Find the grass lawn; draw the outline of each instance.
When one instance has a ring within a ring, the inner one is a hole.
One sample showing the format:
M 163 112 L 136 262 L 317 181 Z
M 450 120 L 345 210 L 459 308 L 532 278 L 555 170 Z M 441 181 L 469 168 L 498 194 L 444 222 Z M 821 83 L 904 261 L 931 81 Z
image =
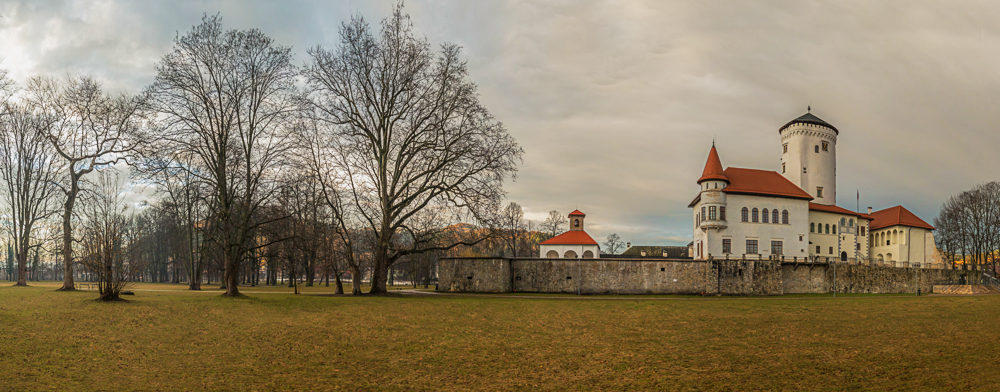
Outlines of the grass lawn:
M 393 296 L 373 297 L 290 295 L 286 286 L 247 289 L 248 299 L 229 299 L 214 293 L 189 292 L 177 285 L 137 285 L 129 303 L 98 303 L 94 292 L 55 292 L 56 282 L 31 287 L 0 285 L 0 372 L 0 390 L 380 390 L 610 390 L 994 390 L 993 372 L 1000 366 L 1000 296 L 951 297 L 939 296 L 858 296 L 846 298 L 809 297 L 754 299 L 741 298 L 662 300 L 622 297 L 613 300 L 591 297 L 582 300 L 460 296 Z M 312 293 L 329 293 L 325 287 L 314 287 Z

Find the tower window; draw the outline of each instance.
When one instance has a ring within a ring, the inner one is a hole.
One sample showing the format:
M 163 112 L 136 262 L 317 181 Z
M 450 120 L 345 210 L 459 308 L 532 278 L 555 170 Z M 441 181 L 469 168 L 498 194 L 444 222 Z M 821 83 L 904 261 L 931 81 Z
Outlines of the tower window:
M 823 187 L 817 187 L 817 189 L 816 193 L 818 198 L 822 198 L 823 196 Z
M 704 218 L 708 217 L 707 216 L 706 212 L 706 208 L 707 207 L 703 206 L 701 208 L 701 216 Z
M 782 173 L 785 173 L 786 171 L 786 163 L 782 163 Z
M 865 236 L 866 235 L 865 228 L 866 227 L 860 226 L 860 234 L 861 236 Z
M 822 150 L 824 151 L 828 151 L 829 142 L 823 141 L 822 144 Z
M 720 213 L 720 220 L 725 221 L 726 219 L 726 208 L 725 206 L 721 206 L 719 207 Z
M 717 207 L 715 206 L 710 206 L 709 209 L 709 220 L 716 220 L 717 216 Z
M 817 145 L 816 147 L 815 145 L 815 152 L 818 153 L 819 153 L 819 148 L 821 148 Z
M 788 144 L 786 143 L 784 144 L 783 145 L 783 153 L 787 153 L 788 151 Z
M 578 219 L 574 219 L 574 227 L 580 227 L 580 221 Z

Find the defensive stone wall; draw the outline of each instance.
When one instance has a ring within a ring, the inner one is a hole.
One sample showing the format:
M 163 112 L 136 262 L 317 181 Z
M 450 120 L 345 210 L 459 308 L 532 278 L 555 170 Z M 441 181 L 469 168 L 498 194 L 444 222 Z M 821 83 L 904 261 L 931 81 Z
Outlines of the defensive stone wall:
M 946 281 L 979 284 L 981 272 L 943 269 L 903 268 L 849 264 L 794 263 L 766 260 L 740 260 L 636 259 L 619 258 L 609 259 L 467 258 L 442 258 L 438 267 L 439 282 L 437 290 L 455 292 L 513 292 L 607 294 L 712 294 L 735 295 L 773 295 L 807 293 L 829 293 L 835 289 L 839 293 L 914 293 L 918 287 L 925 293 L 931 293 L 934 285 Z

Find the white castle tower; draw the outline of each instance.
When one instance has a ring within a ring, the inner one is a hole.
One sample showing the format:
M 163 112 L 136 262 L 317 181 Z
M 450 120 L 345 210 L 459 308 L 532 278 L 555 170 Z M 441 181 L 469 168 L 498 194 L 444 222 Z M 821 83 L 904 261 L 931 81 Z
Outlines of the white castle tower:
M 806 114 L 791 121 L 779 129 L 782 146 L 781 173 L 790 181 L 813 196 L 813 203 L 828 205 L 836 205 L 836 143 L 839 132 L 834 126 L 811 114 L 811 107 Z

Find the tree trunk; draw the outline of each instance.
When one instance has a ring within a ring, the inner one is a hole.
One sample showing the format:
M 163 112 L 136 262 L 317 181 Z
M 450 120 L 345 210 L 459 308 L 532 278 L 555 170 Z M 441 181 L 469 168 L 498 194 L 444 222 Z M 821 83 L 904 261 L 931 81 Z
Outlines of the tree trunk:
M 362 291 L 361 287 L 362 285 L 362 278 L 361 273 L 360 266 L 356 265 L 351 265 L 352 283 L 352 295 L 361 295 Z M 339 276 L 338 279 L 339 282 Z
M 226 258 L 225 262 L 224 281 L 226 291 L 222 296 L 231 297 L 238 297 L 242 296 L 238 288 L 238 281 L 239 275 L 238 266 L 238 257 L 232 257 L 227 251 L 224 256 Z

